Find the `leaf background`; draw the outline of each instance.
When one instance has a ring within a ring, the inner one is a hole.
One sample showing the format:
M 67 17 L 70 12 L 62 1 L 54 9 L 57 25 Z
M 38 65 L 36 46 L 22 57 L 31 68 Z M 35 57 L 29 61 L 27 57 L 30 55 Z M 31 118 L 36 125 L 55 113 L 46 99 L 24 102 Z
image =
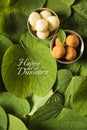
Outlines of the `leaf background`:
M 61 23 L 60 28 L 65 29 L 71 29 L 75 31 L 81 35 L 84 40 L 85 49 L 82 58 L 77 62 L 73 64 L 67 65 L 62 65 L 58 63 L 57 62 L 58 68 L 59 69 L 67 69 L 69 73 L 65 72 L 63 78 L 63 76 L 59 78 L 60 80 L 60 84 L 56 84 L 57 91 L 62 92 L 62 93 L 65 98 L 65 102 L 69 103 L 67 107 L 72 109 L 68 109 L 64 108 L 58 117 L 54 118 L 54 114 L 53 118 L 46 121 L 41 124 L 40 122 L 34 126 L 29 130 L 35 130 L 39 129 L 44 130 L 42 129 L 49 130 L 47 129 L 54 130 L 66 130 L 64 129 L 71 130 L 87 130 L 87 117 L 86 119 L 87 111 L 87 98 L 86 93 L 87 83 L 84 79 L 84 77 L 87 77 L 87 50 L 86 52 L 87 44 L 86 46 L 87 38 L 87 0 L 54 0 L 56 1 L 50 0 L 4 0 L 0 0 L 0 34 L 0 46 L 0 64 L 2 63 L 2 59 L 4 54 L 8 47 L 9 47 L 13 44 L 19 44 L 21 39 L 22 40 L 24 41 L 26 46 L 29 48 L 30 45 L 34 46 L 33 45 L 38 43 L 38 45 L 43 46 L 42 44 L 46 44 L 49 48 L 50 44 L 50 40 L 45 40 L 43 41 L 35 39 L 28 35 L 26 22 L 30 13 L 37 8 L 44 7 L 50 8 L 51 9 L 55 11 L 59 17 L 61 21 Z M 18 118 L 11 115 L 9 115 L 9 120 L 10 118 L 11 126 L 8 122 L 9 129 L 14 130 L 16 126 L 16 129 L 20 129 L 26 130 L 27 129 L 23 122 Z M 7 122 L 6 115 L 3 108 L 0 107 L 0 114 L 4 113 L 5 114 L 2 119 L 0 117 L 0 130 L 4 130 L 7 126 Z M 2 74 L 0 77 L 0 94 L 2 94 L 2 91 L 7 91 L 4 87 L 6 86 L 4 85 L 2 79 Z M 65 77 L 72 78 L 71 83 L 69 79 L 67 83 L 67 78 L 66 79 L 66 81 L 62 82 L 62 79 L 65 79 Z M 10 80 L 12 77 L 15 82 L 14 73 L 14 68 L 10 77 Z M 56 105 L 52 105 L 54 112 L 52 110 L 53 114 L 56 111 Z M 26 57 L 26 54 L 25 56 L 22 49 L 18 50 L 20 51 L 22 56 Z M 13 85 L 9 79 L 9 84 L 12 88 Z M 18 51 L 13 54 L 14 55 L 15 53 L 16 57 L 19 53 Z M 8 59 L 7 57 L 7 61 L 11 61 L 10 55 Z M 82 84 L 78 83 L 78 82 L 81 78 Z M 70 96 L 72 96 L 72 103 L 69 97 Z M 27 92 L 28 93 L 22 96 L 25 97 L 27 96 L 24 96 L 30 94 Z M 60 75 L 60 71 L 62 74 L 62 70 L 58 70 Z M 54 76 L 56 74 L 53 74 L 55 80 L 56 80 L 56 76 Z M 54 81 L 51 81 L 51 82 L 53 86 Z M 36 90 L 34 89 L 35 94 L 37 94 Z M 26 84 L 30 83 L 26 80 Z M 21 92 L 19 88 L 19 92 L 21 96 Z M 11 101 L 10 103 L 9 110 L 11 106 Z M 69 106 L 71 102 L 73 105 Z M 19 128 L 18 128 L 17 123 L 19 124 Z M 43 79 L 43 83 L 45 84 L 45 82 Z M 23 86 L 23 82 L 19 84 L 22 84 Z M 26 121 L 27 126 L 29 126 Z M 46 90 L 45 90 L 46 93 L 48 91 Z M 10 101 L 8 100 L 7 104 Z M 16 104 L 16 101 L 13 102 Z M 15 105 L 12 106 L 15 108 Z M 48 110 L 47 113 L 50 109 L 46 109 Z M 6 119 L 6 120 L 3 120 L 3 118 Z M 49 60 L 47 60 L 48 64 Z M 32 81 L 33 83 L 33 79 L 32 77 Z M 52 98 L 52 100 L 54 99 L 56 98 Z M 32 116 L 30 117 L 28 118 L 32 118 Z M 44 119 L 46 118 L 44 115 Z M 44 91 L 45 88 L 42 90 Z M 45 106 L 42 107 L 45 108 Z M 49 113 L 48 116 L 50 116 Z M 52 68 L 53 70 L 53 65 Z M 5 96 L 3 99 L 4 100 Z

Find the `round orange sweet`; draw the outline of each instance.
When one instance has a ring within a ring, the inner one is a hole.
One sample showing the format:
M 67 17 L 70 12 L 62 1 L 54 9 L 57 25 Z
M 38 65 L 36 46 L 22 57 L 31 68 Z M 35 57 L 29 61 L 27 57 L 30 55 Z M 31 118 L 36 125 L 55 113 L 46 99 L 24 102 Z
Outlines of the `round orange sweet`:
M 71 47 L 67 47 L 66 50 L 66 52 L 65 59 L 70 61 L 75 59 L 77 55 L 76 49 Z
M 56 58 L 58 59 L 62 58 L 65 54 L 65 48 L 63 46 L 59 45 L 60 46 L 54 46 L 52 51 L 52 55 Z
M 76 35 L 70 34 L 72 35 L 68 35 L 66 39 L 66 45 L 70 46 L 71 47 L 77 47 L 79 44 L 79 39 Z

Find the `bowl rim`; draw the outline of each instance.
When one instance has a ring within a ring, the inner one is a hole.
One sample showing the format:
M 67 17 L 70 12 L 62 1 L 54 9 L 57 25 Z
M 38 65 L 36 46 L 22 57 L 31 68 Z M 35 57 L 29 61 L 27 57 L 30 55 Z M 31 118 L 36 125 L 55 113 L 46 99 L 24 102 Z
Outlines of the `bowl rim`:
M 77 35 L 79 39 L 81 44 L 80 53 L 76 59 L 70 61 L 64 60 L 66 61 L 60 60 L 54 57 L 55 58 L 57 62 L 64 64 L 70 64 L 75 62 L 79 60 L 81 57 L 84 51 L 84 42 L 82 38 L 79 33 L 78 33 L 74 31 L 69 29 L 65 29 L 64 32 L 67 33 L 73 34 Z M 50 50 L 52 54 L 53 45 L 55 45 L 53 43 L 58 34 L 58 32 L 52 39 L 50 43 Z
M 50 11 L 53 15 L 54 13 L 54 17 L 55 15 L 59 20 L 60 21 L 59 17 L 58 16 L 55 12 L 56 11 L 50 10 L 52 9 L 41 7 L 43 8 L 38 8 L 32 11 L 29 15 L 27 21 L 27 27 L 28 31 L 34 38 L 42 40 L 46 40 L 49 39 L 48 40 L 53 38 L 57 33 L 59 29 L 60 25 L 60 23 L 58 28 L 54 30 L 52 35 L 47 37 L 47 38 L 43 39 L 39 38 L 32 33 L 34 31 L 31 31 L 30 26 L 31 26 L 28 19 L 29 19 L 29 17 L 32 12 L 36 12 L 46 10 Z

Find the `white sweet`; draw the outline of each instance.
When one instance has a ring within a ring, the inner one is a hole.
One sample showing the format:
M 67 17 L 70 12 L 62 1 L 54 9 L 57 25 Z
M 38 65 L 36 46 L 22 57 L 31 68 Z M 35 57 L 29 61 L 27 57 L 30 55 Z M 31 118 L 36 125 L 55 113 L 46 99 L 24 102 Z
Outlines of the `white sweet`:
M 48 25 L 48 21 L 44 19 L 39 19 L 36 23 L 36 30 L 39 31 L 43 32 L 44 30 L 44 32 L 47 31 Z
M 49 31 L 43 32 L 38 32 L 37 30 L 37 37 L 41 39 L 46 39 L 49 35 Z
M 48 10 L 43 10 L 39 12 L 34 11 L 34 12 L 31 13 L 28 19 L 29 26 L 31 33 L 34 31 L 33 35 L 34 35 L 41 39 L 45 39 L 52 35 L 52 33 L 50 32 L 55 31 L 55 29 L 59 28 L 60 21 L 58 17 L 49 10 L 47 9 Z
M 52 15 L 50 11 L 46 10 L 44 10 L 40 12 L 41 17 L 44 19 L 45 19 Z
M 54 31 L 55 29 L 59 27 L 60 22 L 57 16 L 49 16 L 47 19 L 48 23 L 48 27 L 50 32 Z
M 37 31 L 36 28 L 36 27 L 31 26 L 31 30 L 33 31 Z
M 29 17 L 28 20 L 31 26 L 33 26 L 35 28 L 37 20 L 41 19 L 41 18 L 40 14 L 36 12 L 32 12 Z

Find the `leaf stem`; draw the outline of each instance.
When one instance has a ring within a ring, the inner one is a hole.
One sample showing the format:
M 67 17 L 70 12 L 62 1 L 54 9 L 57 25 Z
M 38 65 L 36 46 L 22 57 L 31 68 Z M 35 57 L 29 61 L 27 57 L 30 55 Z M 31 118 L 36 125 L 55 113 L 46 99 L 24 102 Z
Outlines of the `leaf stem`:
M 23 41 L 21 39 L 20 43 L 21 45 L 24 49 L 28 49 L 27 48 Z
M 81 65 L 79 65 L 76 70 L 74 75 L 78 75 L 80 71 Z

